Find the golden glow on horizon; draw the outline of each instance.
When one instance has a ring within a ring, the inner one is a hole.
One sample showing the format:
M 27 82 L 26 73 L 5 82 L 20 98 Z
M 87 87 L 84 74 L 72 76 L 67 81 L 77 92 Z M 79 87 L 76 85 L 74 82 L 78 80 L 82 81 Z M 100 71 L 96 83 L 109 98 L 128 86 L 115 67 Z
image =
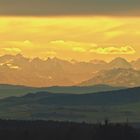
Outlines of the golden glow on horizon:
M 103 59 L 108 61 L 114 57 L 120 56 L 128 59 L 129 60 L 138 58 L 140 54 L 140 18 L 136 17 L 131 18 L 125 17 L 127 18 L 111 17 L 0 17 L 0 55 L 9 54 L 14 54 L 21 53 L 26 56 L 31 57 L 40 57 L 44 58 L 49 57 L 58 57 L 64 59 L 73 59 L 87 61 L 91 59 Z

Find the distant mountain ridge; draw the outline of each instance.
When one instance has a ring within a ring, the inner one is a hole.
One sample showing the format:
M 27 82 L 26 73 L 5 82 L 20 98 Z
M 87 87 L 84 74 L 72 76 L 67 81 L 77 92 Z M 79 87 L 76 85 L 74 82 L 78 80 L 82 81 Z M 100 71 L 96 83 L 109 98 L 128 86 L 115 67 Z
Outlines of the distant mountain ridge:
M 17 96 L 17 97 L 25 95 L 29 93 L 34 93 L 43 91 L 55 93 L 63 93 L 78 94 L 93 93 L 105 91 L 110 91 L 122 89 L 125 87 L 114 87 L 106 85 L 99 85 L 82 87 L 78 86 L 61 87 L 57 86 L 53 87 L 40 88 L 30 87 L 14 85 L 0 85 L 0 99 L 3 98 L 9 97 L 12 96 Z
M 110 62 L 108 63 L 109 69 L 111 66 L 112 69 L 117 68 L 128 69 L 132 68 L 132 66 L 129 62 L 124 59 L 120 57 L 116 58 Z
M 43 60 L 39 58 L 35 58 L 31 59 L 27 58 L 20 54 L 16 54 L 18 55 L 8 55 L 0 56 L 0 83 L 2 84 L 6 84 L 23 85 L 33 87 L 40 87 L 61 86 L 73 86 L 78 84 L 89 79 L 90 79 L 100 71 L 106 70 L 117 69 L 115 68 L 127 69 L 132 69 L 139 70 L 140 68 L 140 61 L 138 60 L 131 62 L 129 62 L 123 58 L 118 57 L 108 63 L 102 60 L 92 60 L 88 62 L 69 61 L 58 59 L 60 58 L 49 58 L 45 60 Z M 105 83 L 100 83 L 103 84 Z
M 136 69 L 140 70 L 140 58 L 135 61 L 132 61 L 131 64 L 134 69 Z
M 116 69 L 106 70 L 100 71 L 98 72 L 90 79 L 81 83 L 80 85 L 83 86 L 92 86 L 98 84 L 104 84 L 113 86 L 117 86 L 132 87 L 136 87 L 140 86 L 140 71 L 137 71 L 133 69 L 129 69 L 115 68 Z

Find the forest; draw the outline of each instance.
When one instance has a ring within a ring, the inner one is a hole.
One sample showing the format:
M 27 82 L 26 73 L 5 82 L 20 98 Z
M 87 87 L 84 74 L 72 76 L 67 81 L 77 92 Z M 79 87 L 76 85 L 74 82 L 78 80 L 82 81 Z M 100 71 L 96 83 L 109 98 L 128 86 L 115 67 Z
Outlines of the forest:
M 35 121 L 5 120 L 0 120 L 0 139 L 3 140 L 16 140 L 14 139 L 21 140 L 139 140 L 140 138 L 140 129 L 131 127 L 128 122 L 126 123 L 110 123 L 107 119 L 102 123 L 99 122 L 95 124 L 84 123 L 86 122 L 79 123 L 71 122 L 50 121 Z

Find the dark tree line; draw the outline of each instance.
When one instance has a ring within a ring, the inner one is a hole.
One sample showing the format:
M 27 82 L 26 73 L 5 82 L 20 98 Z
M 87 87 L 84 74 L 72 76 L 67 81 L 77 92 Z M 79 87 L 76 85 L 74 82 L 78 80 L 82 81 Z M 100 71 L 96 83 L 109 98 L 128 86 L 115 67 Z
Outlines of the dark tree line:
M 140 131 L 137 129 L 135 129 L 130 126 L 126 123 L 127 124 L 112 124 L 107 122 L 107 121 L 103 124 L 97 124 L 77 123 L 70 122 L 46 121 L 24 121 L 4 120 L 0 120 L 0 140 L 50 140 L 140 140 Z

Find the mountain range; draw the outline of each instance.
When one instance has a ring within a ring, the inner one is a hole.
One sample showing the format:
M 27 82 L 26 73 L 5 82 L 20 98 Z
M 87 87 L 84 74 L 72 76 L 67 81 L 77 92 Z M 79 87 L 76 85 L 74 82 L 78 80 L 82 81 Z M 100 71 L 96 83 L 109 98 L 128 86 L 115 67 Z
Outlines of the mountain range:
M 120 73 L 120 68 L 123 75 L 126 73 L 122 71 L 132 71 L 133 74 L 136 75 L 139 73 L 140 67 L 140 61 L 139 59 L 135 61 L 129 62 L 123 58 L 120 57 L 116 58 L 110 62 L 106 62 L 102 60 L 92 60 L 88 62 L 78 62 L 73 60 L 71 61 L 62 60 L 58 58 L 49 58 L 45 60 L 38 58 L 29 59 L 20 54 L 16 54 L 18 55 L 8 55 L 0 56 L 0 84 L 4 84 L 21 85 L 33 87 L 40 87 L 61 86 L 69 86 L 80 85 L 78 84 L 85 82 L 83 81 L 88 81 L 93 78 L 98 76 L 100 74 L 98 73 L 106 74 L 105 70 L 106 71 L 110 72 L 111 71 L 116 71 L 118 76 Z M 139 82 L 136 80 L 132 79 L 129 83 L 128 85 L 124 83 L 121 86 L 136 86 L 140 86 Z M 100 79 L 99 80 L 99 84 L 104 84 L 108 83 L 111 85 L 120 86 L 120 84 L 116 81 L 116 83 L 111 84 L 108 82 L 104 82 L 102 78 Z M 97 85 L 96 80 L 93 85 Z M 110 81 L 115 81 L 116 79 L 115 78 Z M 123 82 L 123 79 L 118 79 Z M 136 84 L 132 81 L 137 81 Z M 110 78 L 113 78 L 113 74 L 112 77 Z M 136 77 L 131 77 L 134 78 Z
M 140 71 L 135 70 L 130 68 L 131 69 L 114 68 L 116 69 L 107 70 L 103 70 L 98 72 L 90 79 L 81 83 L 80 85 L 83 86 L 91 86 L 97 84 L 104 84 L 114 86 L 132 87 L 139 87 L 140 85 Z

